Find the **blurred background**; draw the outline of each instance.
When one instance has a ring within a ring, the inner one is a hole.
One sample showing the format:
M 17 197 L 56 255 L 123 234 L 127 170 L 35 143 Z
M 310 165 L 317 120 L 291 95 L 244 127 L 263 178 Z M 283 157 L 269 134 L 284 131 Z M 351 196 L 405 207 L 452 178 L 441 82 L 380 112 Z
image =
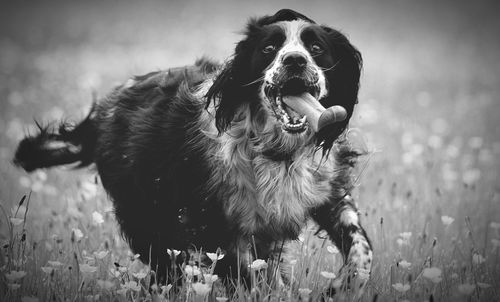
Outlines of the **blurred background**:
M 249 17 L 272 14 L 283 7 L 295 9 L 318 22 L 343 31 L 363 54 L 364 66 L 357 112 L 352 121 L 353 131 L 372 153 L 367 159 L 356 195 L 369 233 L 379 243 L 381 218 L 393 234 L 388 239 L 394 246 L 399 232 L 422 230 L 432 235 L 439 234 L 440 217 L 447 215 L 455 218 L 458 235 L 463 227 L 463 217 L 470 216 L 476 227 L 481 247 L 485 249 L 489 240 L 488 223 L 500 220 L 499 170 L 500 140 L 500 23 L 498 2 L 476 1 L 352 0 L 304 1 L 136 1 L 19 1 L 1 4 L 0 22 L 0 202 L 8 209 L 24 194 L 32 190 L 31 217 L 42 221 L 60 211 L 64 214 L 74 213 L 82 194 L 95 191 L 95 171 L 73 173 L 60 169 L 29 175 L 13 167 L 11 161 L 17 142 L 24 134 L 33 130 L 33 119 L 48 121 L 64 118 L 77 121 L 90 109 L 92 90 L 101 96 L 131 76 L 165 68 L 190 64 L 203 55 L 222 61 L 231 55 L 236 42 L 241 39 L 240 31 Z M 103 199 L 91 207 L 109 209 L 109 202 Z

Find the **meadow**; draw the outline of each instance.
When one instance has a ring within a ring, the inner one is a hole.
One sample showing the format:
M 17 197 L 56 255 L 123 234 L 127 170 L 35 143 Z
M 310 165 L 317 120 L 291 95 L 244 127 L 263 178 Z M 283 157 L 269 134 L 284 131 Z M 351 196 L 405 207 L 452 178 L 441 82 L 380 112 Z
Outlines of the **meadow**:
M 89 110 L 93 95 L 101 96 L 132 75 L 191 63 L 203 53 L 221 61 L 229 56 L 240 36 L 237 32 L 249 16 L 273 13 L 288 5 L 323 23 L 341 28 L 361 51 L 365 62 L 359 101 L 349 135 L 354 144 L 370 152 L 360 160 L 354 197 L 360 207 L 362 222 L 374 246 L 374 268 L 361 301 L 500 301 L 500 130 L 500 62 L 497 58 L 500 48 L 499 21 L 489 3 L 405 1 L 382 0 L 366 2 L 332 1 L 312 1 L 313 5 L 298 1 L 275 3 L 217 1 L 213 4 L 192 2 L 123 2 L 118 6 L 112 1 L 22 3 L 7 5 L 0 13 L 0 270 L 0 301 L 258 301 L 320 301 L 325 288 L 334 281 L 343 260 L 330 241 L 321 236 L 314 236 L 314 226 L 310 226 L 296 242 L 292 242 L 293 277 L 291 285 L 280 286 L 267 280 L 266 262 L 253 262 L 252 292 L 237 288 L 229 294 L 212 270 L 220 254 L 209 250 L 214 265 L 200 269 L 193 261 L 183 266 L 182 287 L 175 291 L 170 284 L 150 285 L 150 268 L 139 261 L 121 237 L 113 215 L 112 206 L 101 186 L 95 170 L 66 167 L 27 174 L 12 165 L 11 160 L 17 143 L 24 134 L 35 131 L 33 119 L 46 121 L 62 119 L 78 120 Z M 178 251 L 171 250 L 164 253 L 178 258 Z

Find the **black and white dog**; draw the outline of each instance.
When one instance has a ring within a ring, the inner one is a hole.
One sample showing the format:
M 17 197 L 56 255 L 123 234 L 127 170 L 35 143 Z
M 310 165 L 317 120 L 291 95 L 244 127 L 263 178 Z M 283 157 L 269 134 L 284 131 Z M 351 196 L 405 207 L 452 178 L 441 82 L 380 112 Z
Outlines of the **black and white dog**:
M 341 274 L 344 281 L 361 280 L 358 285 L 364 284 L 370 272 L 372 256 L 371 245 L 359 221 L 357 210 L 350 196 L 352 169 L 359 154 L 351 148 L 344 134 L 357 99 L 362 56 L 344 35 L 331 28 L 319 25 L 302 14 L 284 8 L 273 15 L 249 20 L 244 39 L 237 44 L 233 58 L 221 66 L 203 58 L 192 66 L 170 69 L 132 78 L 95 105 L 86 119 L 73 127 L 64 124 L 57 130 L 42 126 L 37 136 L 27 136 L 19 145 L 14 162 L 28 171 L 53 166 L 79 162 L 80 167 L 95 163 L 105 188 L 113 200 L 118 222 L 133 251 L 165 277 L 170 264 L 167 248 L 185 250 L 194 246 L 207 251 L 224 250 L 226 255 L 218 266 L 220 273 L 236 270 L 234 261 L 238 253 L 249 253 L 248 245 L 254 245 L 260 259 L 274 254 L 274 246 L 282 246 L 283 242 L 296 239 L 308 219 L 313 219 L 321 229 L 325 230 L 344 256 L 345 264 Z M 348 112 L 345 120 L 314 131 L 307 120 L 280 99 L 288 95 L 298 95 L 305 92 L 310 93 L 323 107 L 342 106 Z

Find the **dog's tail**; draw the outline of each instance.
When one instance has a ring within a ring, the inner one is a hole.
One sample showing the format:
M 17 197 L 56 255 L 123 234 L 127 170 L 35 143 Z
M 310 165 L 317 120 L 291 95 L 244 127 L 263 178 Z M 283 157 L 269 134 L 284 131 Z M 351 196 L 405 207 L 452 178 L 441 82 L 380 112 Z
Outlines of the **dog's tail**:
M 92 117 L 96 106 L 95 103 L 90 112 L 85 119 L 75 126 L 65 123 L 61 123 L 57 130 L 51 126 L 43 126 L 36 122 L 39 129 L 37 135 L 27 135 L 19 144 L 13 160 L 14 164 L 21 167 L 28 172 L 33 171 L 37 169 L 79 162 L 78 167 L 82 167 L 87 166 L 94 161 L 94 153 L 97 137 L 97 129 Z

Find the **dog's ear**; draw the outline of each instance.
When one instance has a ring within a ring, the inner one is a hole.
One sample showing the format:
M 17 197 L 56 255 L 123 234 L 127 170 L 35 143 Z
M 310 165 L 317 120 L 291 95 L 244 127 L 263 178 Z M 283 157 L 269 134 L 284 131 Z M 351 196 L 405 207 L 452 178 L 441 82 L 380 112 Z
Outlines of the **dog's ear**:
M 243 40 L 237 44 L 233 58 L 223 66 L 222 70 L 218 74 L 206 95 L 207 101 L 207 108 L 212 102 L 216 108 L 215 119 L 216 126 L 220 134 L 228 129 L 238 109 L 244 102 L 249 101 L 251 87 L 244 84 L 251 81 L 248 73 L 250 69 L 250 50 L 246 47 L 249 41 Z
M 325 101 L 327 106 L 338 105 L 344 107 L 347 111 L 347 117 L 345 121 L 333 124 L 323 129 L 318 136 L 318 144 L 323 143 L 324 149 L 329 149 L 333 143 L 345 130 L 353 113 L 354 107 L 357 101 L 359 86 L 359 82 L 362 66 L 362 58 L 361 54 L 349 41 L 346 36 L 338 31 L 328 27 L 322 26 L 327 34 L 327 40 L 334 56 L 334 64 L 332 68 L 324 73 L 329 83 L 329 95 Z

